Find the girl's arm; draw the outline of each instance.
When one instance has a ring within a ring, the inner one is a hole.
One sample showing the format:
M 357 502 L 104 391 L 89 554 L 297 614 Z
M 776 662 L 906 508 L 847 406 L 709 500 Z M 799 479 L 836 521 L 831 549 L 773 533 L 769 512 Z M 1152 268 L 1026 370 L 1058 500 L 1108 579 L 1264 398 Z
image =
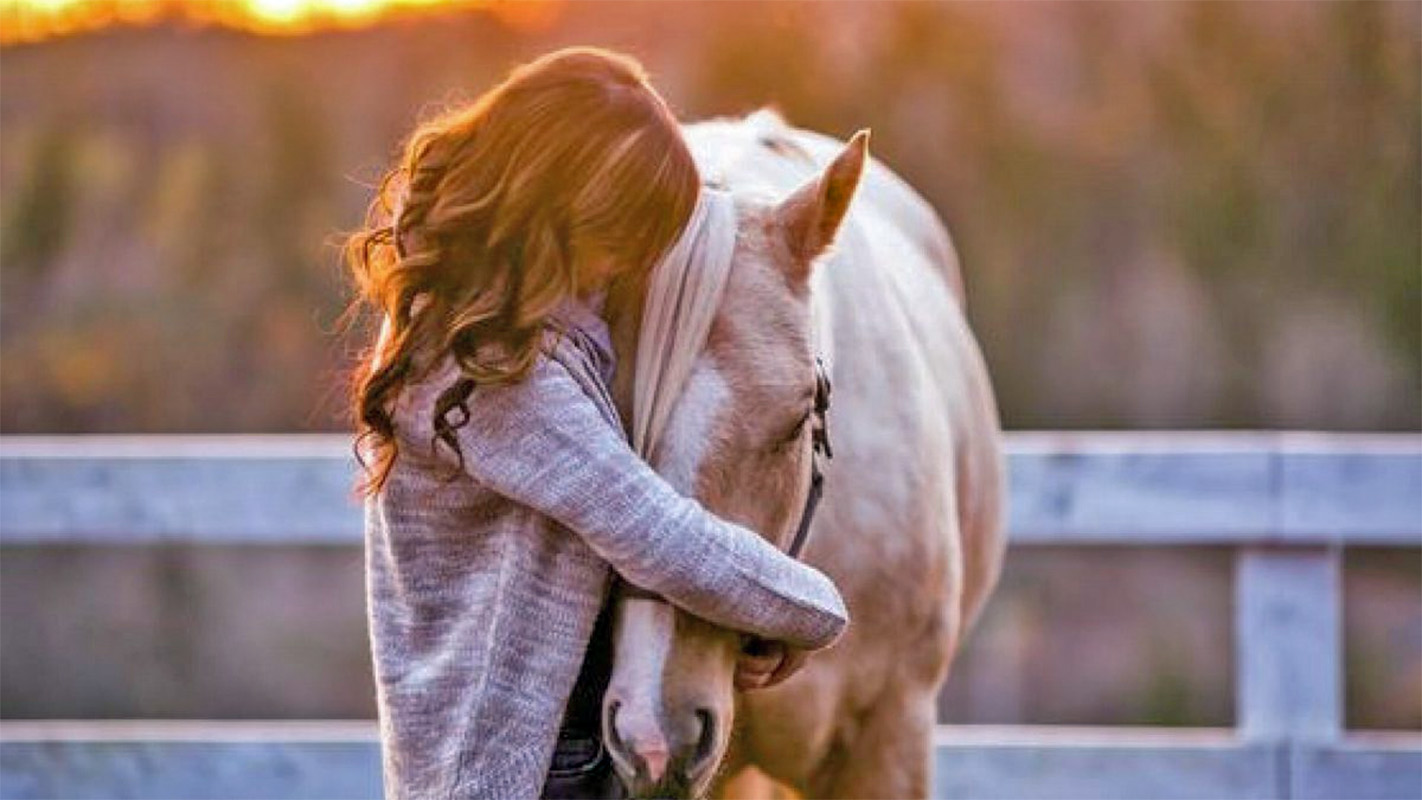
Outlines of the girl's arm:
M 477 387 L 468 401 L 469 421 L 456 430 L 468 473 L 491 489 L 547 515 L 578 534 L 625 579 L 717 624 L 811 650 L 833 643 L 847 623 L 847 611 L 837 589 L 823 573 L 788 556 L 750 530 L 722 520 L 678 492 L 635 454 L 620 431 L 609 423 L 564 366 L 553 358 L 540 357 L 530 375 L 518 384 Z

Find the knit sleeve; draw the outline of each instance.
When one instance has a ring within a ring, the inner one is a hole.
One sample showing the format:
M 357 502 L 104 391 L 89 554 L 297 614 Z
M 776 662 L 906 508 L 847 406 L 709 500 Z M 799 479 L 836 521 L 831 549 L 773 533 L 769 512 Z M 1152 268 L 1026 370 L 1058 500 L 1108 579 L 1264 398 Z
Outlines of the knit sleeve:
M 847 625 L 847 610 L 835 586 L 823 573 L 786 555 L 752 531 L 718 518 L 695 501 L 680 494 L 636 455 L 620 431 L 610 424 L 561 363 L 541 357 L 527 379 L 514 385 L 478 387 L 469 399 L 469 420 L 456 431 L 468 473 L 489 488 L 549 516 L 579 535 L 627 581 L 660 595 L 696 615 L 723 626 L 814 650 L 831 644 Z

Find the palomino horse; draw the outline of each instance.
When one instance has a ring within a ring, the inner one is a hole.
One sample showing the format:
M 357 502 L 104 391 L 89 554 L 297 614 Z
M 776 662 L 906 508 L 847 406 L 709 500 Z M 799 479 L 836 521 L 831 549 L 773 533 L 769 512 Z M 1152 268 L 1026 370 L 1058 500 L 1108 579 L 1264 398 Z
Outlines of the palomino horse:
M 734 264 L 708 339 L 651 462 L 663 476 L 715 512 L 788 546 L 808 493 L 811 443 L 803 423 L 813 396 L 815 355 L 825 357 L 834 387 L 830 429 L 834 455 L 803 558 L 832 577 L 846 599 L 852 620 L 844 637 L 785 683 L 771 689 L 737 694 L 732 684 L 739 637 L 656 600 L 624 596 L 615 613 L 614 673 L 604 704 L 604 730 L 619 773 L 634 794 L 647 796 L 734 795 L 771 788 L 766 776 L 806 797 L 883 798 L 923 797 L 930 791 L 935 699 L 959 641 L 996 583 L 1003 551 L 1000 428 L 986 369 L 965 317 L 956 257 L 946 231 L 927 203 L 882 165 L 868 159 L 866 133 L 848 144 L 787 126 L 777 115 L 763 110 L 744 119 L 710 121 L 685 126 L 704 179 L 734 193 L 737 219 Z M 633 364 L 639 303 L 627 300 L 611 314 L 620 364 Z M 623 369 L 615 391 L 627 419 L 633 378 Z M 659 752 L 638 752 L 649 741 Z

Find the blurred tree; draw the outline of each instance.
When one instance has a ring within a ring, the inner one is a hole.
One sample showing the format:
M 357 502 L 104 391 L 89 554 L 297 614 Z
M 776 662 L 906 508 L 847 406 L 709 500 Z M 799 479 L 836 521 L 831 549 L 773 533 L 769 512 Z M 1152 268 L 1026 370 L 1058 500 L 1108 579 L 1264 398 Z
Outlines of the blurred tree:
M 5 202 L 0 218 L 0 262 L 6 267 L 1 274 L 17 283 L 5 286 L 5 292 L 21 291 L 27 282 L 43 272 L 58 255 L 70 235 L 76 188 L 71 169 L 74 154 L 73 137 L 60 126 L 43 131 L 34 141 L 18 137 L 20 147 L 26 147 L 26 155 L 14 160 L 26 166 L 25 180 Z

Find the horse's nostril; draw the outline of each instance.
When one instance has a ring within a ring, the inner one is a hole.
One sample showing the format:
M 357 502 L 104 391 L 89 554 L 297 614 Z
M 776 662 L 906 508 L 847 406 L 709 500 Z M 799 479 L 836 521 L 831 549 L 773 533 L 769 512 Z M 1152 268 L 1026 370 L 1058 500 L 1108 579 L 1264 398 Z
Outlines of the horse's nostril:
M 625 708 L 618 700 L 611 700 L 604 708 L 604 726 L 606 745 L 614 760 L 627 772 L 637 776 L 637 780 L 648 781 L 654 784 L 663 780 L 671 760 L 669 747 L 655 715 L 643 706 L 635 703 Z
M 691 763 L 693 771 L 698 771 L 713 757 L 716 745 L 717 735 L 715 714 L 708 708 L 698 708 L 695 713 L 700 725 L 700 730 Z

